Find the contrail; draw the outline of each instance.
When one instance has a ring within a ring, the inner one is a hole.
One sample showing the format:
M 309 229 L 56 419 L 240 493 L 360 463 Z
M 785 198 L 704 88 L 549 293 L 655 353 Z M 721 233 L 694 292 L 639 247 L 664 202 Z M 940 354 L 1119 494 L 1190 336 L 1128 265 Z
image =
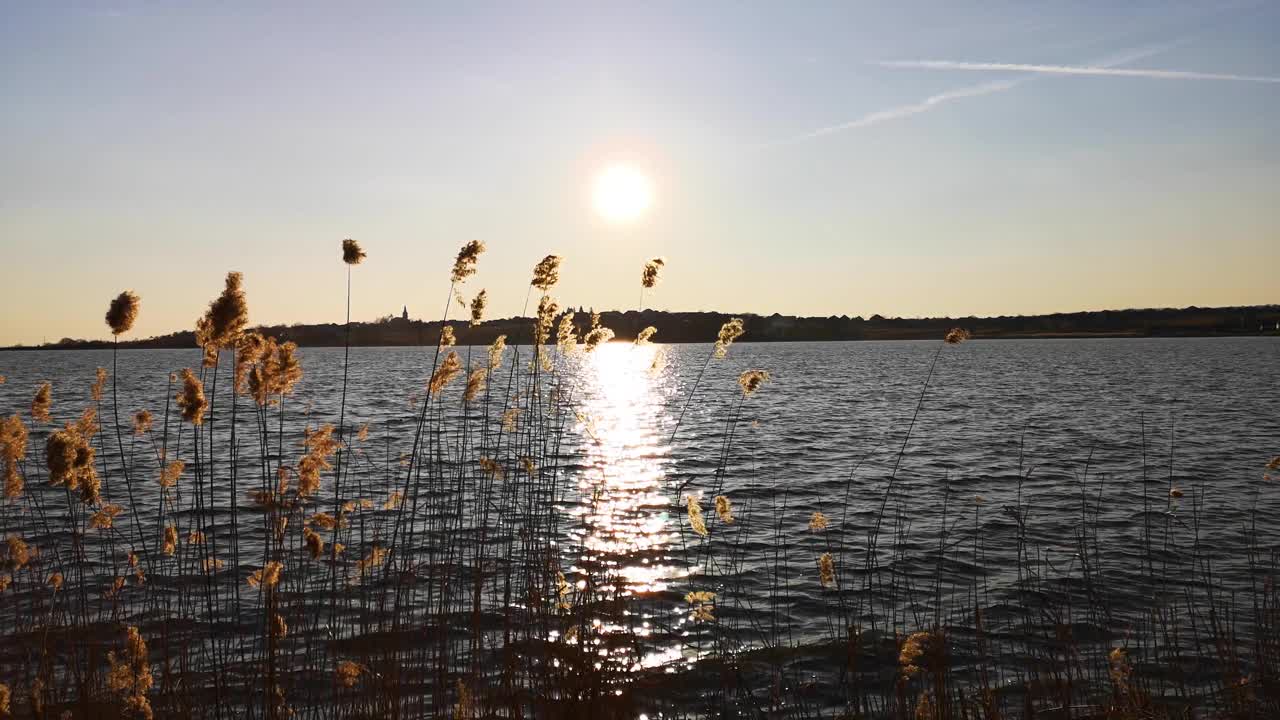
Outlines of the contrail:
M 957 88 L 927 97 L 921 101 L 869 113 L 848 122 L 824 127 L 786 139 L 765 144 L 760 149 L 796 143 L 839 132 L 873 125 L 925 112 L 950 101 L 981 96 L 1005 91 L 1029 80 L 1029 77 L 1011 80 L 991 82 Z M 1138 48 L 1095 61 L 1096 67 L 1104 69 L 1141 59 L 1168 50 L 1170 44 Z
M 963 87 L 948 91 L 928 97 L 918 102 L 869 113 L 851 121 L 818 129 L 783 141 L 779 144 L 801 141 L 846 130 L 867 126 L 924 112 L 940 104 L 957 99 L 976 97 L 1010 89 L 1022 81 L 1010 80 Z
M 1171 70 L 1114 68 L 1099 66 L 1073 66 L 949 61 L 943 60 L 922 60 L 918 61 L 881 61 L 874 64 L 882 67 L 945 70 L 1010 72 L 1064 75 L 1134 77 L 1176 80 L 1209 80 L 1280 84 L 1280 77 L 1244 75 Z

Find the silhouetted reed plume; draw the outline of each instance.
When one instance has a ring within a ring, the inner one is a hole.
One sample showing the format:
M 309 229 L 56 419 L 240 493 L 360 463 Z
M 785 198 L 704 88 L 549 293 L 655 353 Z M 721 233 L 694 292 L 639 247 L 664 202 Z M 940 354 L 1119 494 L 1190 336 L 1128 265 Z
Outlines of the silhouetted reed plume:
M 729 348 L 737 338 L 741 337 L 745 332 L 742 318 L 733 318 L 722 325 L 717 337 L 714 354 L 716 358 L 723 359 L 727 354 Z
M 546 255 L 534 268 L 531 286 L 537 288 L 545 293 L 558 283 L 559 277 L 559 267 L 562 261 L 561 257 L 557 255 Z
M 131 291 L 125 290 L 113 299 L 105 316 L 105 321 L 110 328 L 114 336 L 118 336 L 129 331 L 135 323 L 139 310 L 140 298 Z
M 485 249 L 484 243 L 476 239 L 465 244 L 460 250 L 456 257 L 451 273 L 451 280 L 455 283 L 463 282 L 468 277 L 475 273 L 478 257 Z
M 539 302 L 535 323 L 533 343 L 535 347 L 544 345 L 547 341 L 555 317 L 558 311 L 558 306 L 550 296 L 544 294 Z
M 33 419 L 42 422 L 52 422 L 51 413 L 51 383 L 45 382 L 38 389 L 32 401 L 31 411 Z
M 743 391 L 744 395 L 750 395 L 758 390 L 764 383 L 770 379 L 770 374 L 766 371 L 757 369 L 745 371 L 739 376 L 738 382 Z
M 349 265 L 359 265 L 367 256 L 357 241 L 353 239 L 344 239 L 342 242 L 343 262 Z
M 641 284 L 644 289 L 651 289 L 658 283 L 660 270 L 665 266 L 665 259 L 661 257 L 655 257 L 646 262 L 642 270 Z
M 462 361 L 456 352 L 450 351 L 430 378 L 429 387 L 432 395 L 438 395 L 448 383 L 452 381 L 462 370 Z
M 28 439 L 28 429 L 17 413 L 0 421 L 0 456 L 3 460 L 5 477 L 4 486 L 4 497 L 13 501 L 22 495 L 25 483 L 19 469 L 19 461 L 25 457 Z
M 473 299 L 470 304 L 470 327 L 477 327 L 482 323 L 487 303 L 487 290 L 481 289 Z
M 224 291 L 210 304 L 204 316 L 197 320 L 195 332 L 197 344 L 205 350 L 205 366 L 212 366 L 216 360 L 219 349 L 235 347 L 248 322 L 248 310 L 246 297 L 242 287 L 243 275 L 238 272 L 230 272 L 226 275 Z
M 189 368 L 184 368 L 181 372 L 182 388 L 175 398 L 176 402 L 184 420 L 198 426 L 203 424 L 205 413 L 208 407 L 208 402 L 205 395 L 203 383 Z

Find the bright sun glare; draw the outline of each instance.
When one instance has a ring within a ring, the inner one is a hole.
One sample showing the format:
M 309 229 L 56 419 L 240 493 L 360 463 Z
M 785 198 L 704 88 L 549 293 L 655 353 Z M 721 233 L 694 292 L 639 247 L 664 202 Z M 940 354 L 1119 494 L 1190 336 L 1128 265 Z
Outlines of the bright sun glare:
M 650 179 L 636 168 L 628 165 L 614 165 L 601 172 L 595 180 L 593 195 L 594 206 L 598 214 L 608 222 L 623 223 L 636 220 L 650 207 L 653 197 L 653 188 Z

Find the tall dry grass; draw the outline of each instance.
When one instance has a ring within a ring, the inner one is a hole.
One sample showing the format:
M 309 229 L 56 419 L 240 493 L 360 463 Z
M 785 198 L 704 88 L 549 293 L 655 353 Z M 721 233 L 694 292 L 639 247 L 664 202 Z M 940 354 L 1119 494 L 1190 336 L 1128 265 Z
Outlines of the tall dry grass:
M 902 491 L 897 478 L 939 362 L 969 335 L 957 328 L 939 342 L 875 509 L 859 516 L 849 502 L 863 458 L 852 458 L 842 497 L 819 509 L 798 507 L 787 486 L 738 502 L 739 468 L 755 466 L 741 439 L 751 402 L 771 391 L 767 369 L 745 369 L 729 392 L 717 446 L 704 449 L 711 476 L 674 477 L 665 489 L 678 532 L 673 552 L 688 573 L 651 592 L 636 592 L 621 575 L 615 558 L 585 544 L 565 498 L 578 491 L 572 449 L 581 432 L 595 439 L 574 359 L 596 351 L 613 336 L 596 315 L 585 328 L 553 299 L 562 259 L 550 254 L 535 266 L 525 309 L 538 291 L 528 346 L 500 338 L 487 348 L 459 347 L 446 323 L 405 417 L 378 427 L 348 425 L 347 395 L 352 376 L 347 342 L 336 418 L 293 406 L 294 389 L 304 380 L 295 345 L 251 331 L 241 275 L 234 272 L 196 325 L 203 361 L 170 374 L 163 408 L 121 408 L 115 378 L 123 371 L 113 348 L 111 372 L 99 371 L 85 408 L 65 405 L 48 382 L 35 390 L 29 409 L 0 423 L 5 480 L 0 556 L 0 717 L 482 718 L 671 717 L 1113 718 L 1280 717 L 1280 602 L 1275 590 L 1277 548 L 1259 529 L 1257 504 L 1239 534 L 1247 556 L 1249 592 L 1224 592 L 1200 530 L 1206 490 L 1144 481 L 1139 568 L 1107 566 L 1100 515 L 1115 489 L 1084 471 L 1075 488 L 1081 508 L 1068 567 L 1051 563 L 1033 505 L 1022 498 L 998 510 L 947 491 L 940 506 L 922 507 Z M 488 294 L 466 296 L 485 247 L 474 241 L 461 248 L 451 269 L 442 322 L 482 323 Z M 675 415 L 667 442 L 674 440 L 712 362 L 725 359 L 744 328 L 736 319 L 724 325 Z M 112 301 L 105 320 L 116 339 L 132 328 L 141 300 L 127 291 Z M 367 254 L 351 239 L 343 242 L 348 335 L 353 272 Z M 989 568 L 988 542 L 997 531 L 1015 548 L 1013 568 Z M 913 519 L 924 512 L 941 520 L 936 546 L 924 547 L 912 533 Z M 677 651 L 656 668 L 644 663 L 652 633 L 639 617 Z M 817 598 L 818 637 L 789 612 L 805 596 Z M 654 257 L 641 274 L 641 307 L 666 261 Z M 1000 570 L 1015 576 L 998 598 L 987 578 Z M 597 489 L 587 498 L 589 516 L 611 501 Z M 932 585 L 919 585 L 920 565 L 931 568 Z M 649 344 L 657 329 L 645 328 L 635 343 Z

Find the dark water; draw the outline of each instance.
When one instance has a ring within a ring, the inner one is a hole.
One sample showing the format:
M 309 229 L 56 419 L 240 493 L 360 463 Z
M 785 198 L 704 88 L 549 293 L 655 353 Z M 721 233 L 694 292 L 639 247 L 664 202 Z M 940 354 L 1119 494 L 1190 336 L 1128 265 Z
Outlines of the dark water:
M 598 632 L 643 636 L 624 651 L 634 668 L 682 667 L 711 651 L 712 634 L 689 619 L 681 597 L 689 589 L 714 589 L 730 652 L 745 652 L 774 643 L 818 646 L 841 633 L 840 616 L 903 631 L 962 605 L 981 587 L 979 603 L 996 611 L 1019 603 L 1017 539 L 1020 525 L 1037 550 L 1028 562 L 1042 578 L 1069 579 L 1082 573 L 1076 535 L 1087 524 L 1098 538 L 1096 568 L 1111 581 L 1110 601 L 1119 609 L 1141 606 L 1150 591 L 1141 550 L 1149 532 L 1185 548 L 1198 539 L 1197 554 L 1212 562 L 1221 586 L 1247 591 L 1246 527 L 1257 520 L 1256 538 L 1273 548 L 1280 533 L 1280 491 L 1262 484 L 1263 465 L 1280 451 L 1280 340 L 1270 338 L 974 341 L 940 348 L 937 342 L 737 344 L 726 359 L 710 361 L 672 441 L 671 437 L 711 346 L 611 346 L 574 363 L 571 420 L 557 454 L 561 549 L 569 581 L 585 576 L 588 564 L 607 560 L 641 610 L 621 624 L 604 622 Z M 370 494 L 391 492 L 403 456 L 411 450 L 417 410 L 434 355 L 426 348 L 352 348 L 346 423 L 370 428 L 369 444 L 351 472 L 368 475 Z M 0 352 L 0 412 L 29 414 L 31 396 L 40 381 L 53 381 L 54 418 L 69 422 L 88 402 L 96 367 L 113 367 L 110 351 Z M 122 420 L 143 407 L 155 413 L 158 433 L 173 370 L 199 366 L 200 351 L 121 351 L 116 374 Z M 342 387 L 342 349 L 302 349 L 305 378 L 283 408 L 287 432 L 337 419 Z M 693 493 L 710 519 L 714 494 L 732 499 L 734 525 L 713 524 L 709 542 L 691 533 L 679 498 Z M 858 611 L 833 611 L 834 596 L 820 584 L 816 558 L 835 550 L 841 588 L 867 588 Z M 874 564 L 893 568 L 899 589 L 887 597 L 867 585 L 864 554 L 879 517 L 882 535 Z M 769 371 L 770 381 L 742 403 L 738 374 L 753 367 Z M 10 507 L 0 534 L 36 531 L 34 514 Z M 108 387 L 103 407 L 105 463 L 118 465 Z M 151 447 L 125 430 L 125 453 L 141 468 Z M 141 488 L 134 500 L 138 516 L 154 511 L 158 494 Z M 830 518 L 829 531 L 815 534 L 805 526 L 817 510 Z M 243 400 L 238 428 L 252 435 L 253 415 Z M 36 431 L 28 455 L 36 463 L 43 454 L 43 433 Z M 226 406 L 215 405 L 216 422 L 227 423 Z M 935 557 L 940 540 L 948 544 L 948 558 Z M 117 483 L 110 499 L 123 500 Z

